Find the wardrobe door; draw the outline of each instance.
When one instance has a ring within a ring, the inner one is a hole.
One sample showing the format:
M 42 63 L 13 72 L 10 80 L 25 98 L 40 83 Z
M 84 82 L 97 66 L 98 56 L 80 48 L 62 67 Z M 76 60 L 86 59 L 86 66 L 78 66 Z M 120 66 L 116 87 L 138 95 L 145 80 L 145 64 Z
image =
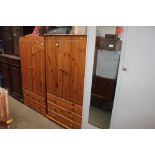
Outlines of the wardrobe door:
M 39 95 L 44 96 L 45 96 L 45 62 L 44 45 L 44 39 L 43 37 L 39 37 L 35 39 L 34 40 L 34 41 L 32 40 L 30 44 L 31 44 L 31 50 L 32 66 L 32 71 L 33 69 L 32 75 L 33 87 L 33 91 Z M 32 37 L 31 39 L 33 39 Z
M 32 65 L 32 61 L 30 53 L 30 46 L 29 41 L 28 41 L 23 37 L 21 37 L 20 40 L 19 45 L 20 43 L 20 50 L 21 64 L 22 80 L 23 88 L 25 88 L 31 90 L 32 90 L 32 72 L 33 70 Z
M 60 97 L 62 97 L 62 76 L 63 72 L 62 67 L 62 59 L 64 47 L 64 40 L 63 36 L 54 36 L 52 37 L 46 37 L 46 70 L 47 88 L 47 92 L 51 93 L 52 94 L 56 95 Z
M 65 42 L 65 48 L 63 56 L 63 98 L 67 100 L 71 101 L 80 105 L 82 105 L 83 95 L 84 78 L 85 64 L 85 60 L 86 42 L 86 36 L 71 36 L 73 37 L 68 37 L 68 38 Z

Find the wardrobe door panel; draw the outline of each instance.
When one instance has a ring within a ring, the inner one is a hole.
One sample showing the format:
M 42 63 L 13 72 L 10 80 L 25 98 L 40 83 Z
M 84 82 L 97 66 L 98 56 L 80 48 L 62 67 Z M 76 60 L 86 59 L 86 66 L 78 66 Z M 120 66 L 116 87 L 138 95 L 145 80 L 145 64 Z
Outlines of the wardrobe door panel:
M 63 57 L 63 98 L 65 99 L 81 105 L 82 104 L 83 96 L 83 92 L 84 76 L 85 62 L 86 38 L 77 36 L 77 37 L 67 39 L 65 42 L 65 49 Z
M 23 38 L 24 37 L 20 38 L 20 44 L 19 42 L 20 46 L 21 64 L 22 80 L 23 88 L 25 88 L 31 90 L 32 90 L 32 62 L 30 52 L 30 46 L 28 42 L 23 40 L 25 39 Z
M 44 45 L 44 39 L 43 37 L 39 39 L 37 40 L 39 41 L 32 41 L 31 44 L 31 50 L 32 66 L 33 72 L 32 76 L 33 86 L 33 91 L 38 94 L 42 96 L 45 96 L 45 62 Z
M 60 97 L 62 97 L 62 71 L 63 73 L 62 66 L 62 56 L 64 48 L 64 42 L 62 38 L 60 37 L 46 37 L 46 70 L 47 76 L 46 74 L 47 82 L 47 90 L 50 94 L 51 93 Z
M 46 37 L 46 72 L 47 88 L 47 92 L 51 93 L 56 95 L 56 90 L 55 86 L 56 80 L 56 61 L 55 57 L 56 59 L 55 43 L 54 39 L 50 38 L 51 37 Z
M 56 70 L 57 68 L 56 75 L 56 93 L 58 97 L 63 97 L 62 93 L 63 85 L 63 78 L 62 80 L 63 76 L 63 52 L 65 47 L 64 46 L 64 41 L 61 37 L 60 40 L 56 40 L 55 46 L 56 44 L 56 50 L 57 54 L 56 57 L 57 55 L 56 60 L 57 60 L 56 63 Z

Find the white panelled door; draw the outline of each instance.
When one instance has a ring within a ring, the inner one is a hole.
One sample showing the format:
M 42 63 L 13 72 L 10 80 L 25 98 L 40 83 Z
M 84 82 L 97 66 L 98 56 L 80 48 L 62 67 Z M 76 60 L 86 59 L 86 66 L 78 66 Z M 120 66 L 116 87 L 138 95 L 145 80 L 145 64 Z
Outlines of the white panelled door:
M 119 75 L 119 79 L 121 79 L 117 88 L 118 93 L 116 94 L 111 123 L 111 128 L 155 128 L 155 27 L 127 27 L 127 32 L 125 46 L 123 53 L 125 51 L 122 65 L 120 66 Z

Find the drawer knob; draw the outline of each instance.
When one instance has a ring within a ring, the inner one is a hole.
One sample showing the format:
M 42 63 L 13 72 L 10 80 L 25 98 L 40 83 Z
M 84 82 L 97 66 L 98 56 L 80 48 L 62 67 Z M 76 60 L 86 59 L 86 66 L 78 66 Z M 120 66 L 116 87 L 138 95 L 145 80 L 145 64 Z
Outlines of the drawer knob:
M 56 44 L 57 48 L 59 45 L 57 42 Z

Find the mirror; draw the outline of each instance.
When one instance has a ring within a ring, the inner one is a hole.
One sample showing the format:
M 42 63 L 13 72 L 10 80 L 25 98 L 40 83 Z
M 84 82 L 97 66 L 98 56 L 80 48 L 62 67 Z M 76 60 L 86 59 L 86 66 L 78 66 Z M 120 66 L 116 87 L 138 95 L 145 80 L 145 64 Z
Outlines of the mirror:
M 117 77 L 120 58 L 121 48 L 122 43 L 121 39 L 121 35 L 123 31 L 123 27 L 103 26 L 97 26 L 96 29 L 96 45 L 94 59 L 93 79 L 91 93 L 91 97 L 89 113 L 89 123 L 99 128 L 106 129 L 108 129 L 110 126 L 111 115 L 112 111 L 115 92 Z

